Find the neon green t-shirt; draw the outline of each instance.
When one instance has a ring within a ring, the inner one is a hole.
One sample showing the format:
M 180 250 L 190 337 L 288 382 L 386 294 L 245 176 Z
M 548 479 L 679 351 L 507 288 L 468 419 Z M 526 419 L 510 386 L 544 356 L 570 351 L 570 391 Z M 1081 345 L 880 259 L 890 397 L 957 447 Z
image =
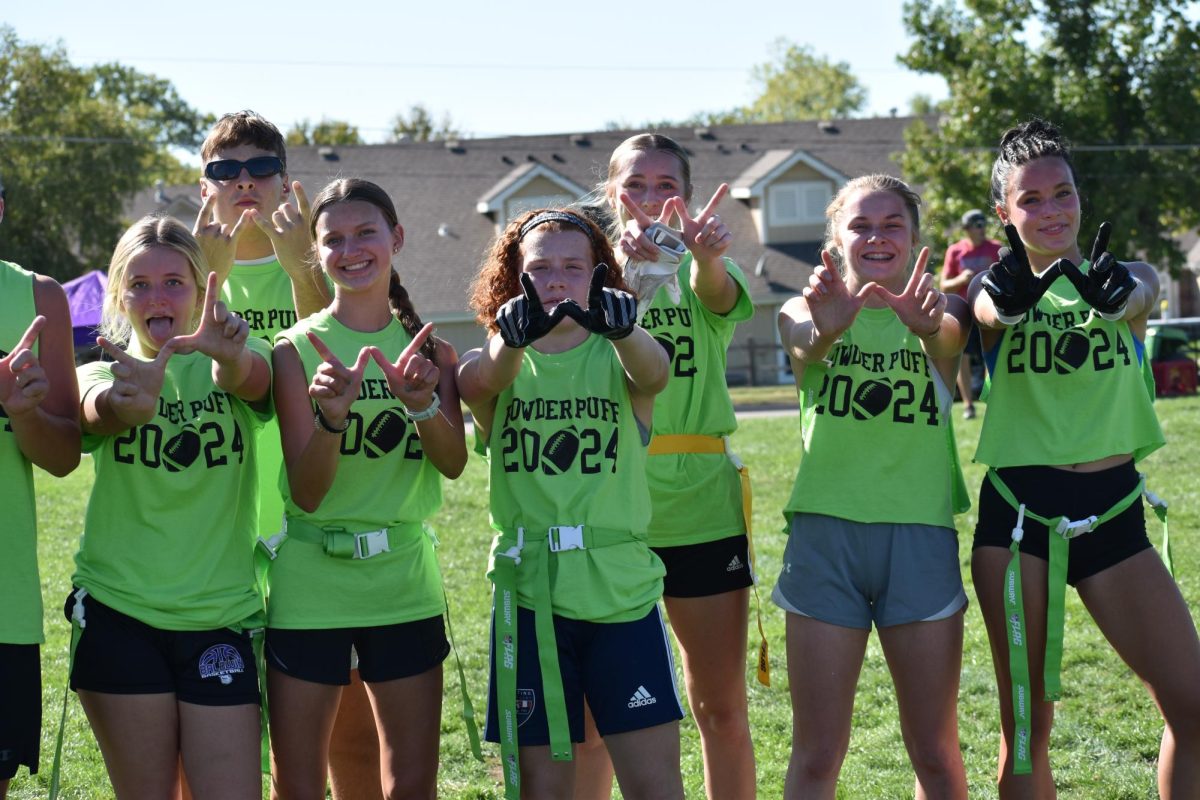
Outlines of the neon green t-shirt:
M 975 460 L 993 467 L 1086 463 L 1117 454 L 1132 453 L 1137 461 L 1165 444 L 1153 407 L 1153 398 L 1144 378 L 1145 363 L 1144 344 L 1135 338 L 1127 322 L 1108 322 L 1093 311 L 1066 277 L 1059 277 L 1022 321 L 1004 331 L 999 344 L 986 356 L 991 373 L 987 407 Z
M 43 613 L 37 557 L 36 507 L 31 464 L 18 447 L 6 413 L 0 405 L 0 474 L 5 478 L 0 484 L 0 504 L 4 508 L 5 521 L 0 533 L 0 607 L 5 611 L 0 616 L 0 644 L 36 644 L 44 641 L 42 623 Z M 33 274 L 10 262 L 0 261 L 0 356 L 7 355 L 18 342 L 36 315 L 36 306 L 33 293 Z
M 268 415 L 254 411 L 242 400 L 216 387 L 211 378 L 212 360 L 201 353 L 172 356 L 168 362 L 155 420 L 112 436 L 83 435 L 83 450 L 92 453 L 95 476 L 72 580 L 104 604 L 156 628 L 171 630 L 203 630 L 237 625 L 262 609 L 262 601 L 255 588 L 252 541 L 255 522 L 257 483 L 256 434 Z M 99 391 L 113 380 L 110 362 L 94 362 L 78 368 L 81 395 Z M 266 343 L 251 337 L 246 347 L 270 360 Z
M 247 320 L 251 335 L 262 339 L 272 346 L 276 334 L 298 322 L 290 278 L 276 257 L 235 263 L 221 290 L 223 299 L 229 308 Z M 280 530 L 283 513 L 283 499 L 278 490 L 278 482 L 283 463 L 278 420 L 273 416 L 259 432 L 258 455 L 260 472 L 258 526 L 255 534 L 268 538 Z
M 680 302 L 673 303 L 666 287 L 660 287 L 641 323 L 667 350 L 672 364 L 667 388 L 656 397 L 653 424 L 655 435 L 690 434 L 720 437 L 733 433 L 738 426 L 726 382 L 727 351 L 737 323 L 750 319 L 754 311 L 745 276 L 735 262 L 725 259 L 727 271 L 740 288 L 737 303 L 727 314 L 716 314 L 704 306 L 690 286 L 692 255 L 686 255 L 679 267 Z M 745 532 L 739 474 L 725 454 L 670 454 L 650 456 L 646 466 L 653 510 L 649 536 L 652 546 L 674 546 L 702 543 Z
M 492 526 L 506 535 L 495 537 L 493 554 L 513 541 L 518 527 L 540 532 L 542 541 L 524 546 L 518 568 L 518 604 L 533 609 L 534 580 L 541 560 L 547 559 L 554 613 L 569 618 L 599 622 L 620 622 L 643 618 L 662 594 L 664 566 L 647 544 L 646 529 L 650 519 L 649 494 L 644 480 L 646 453 L 630 400 L 625 375 L 610 341 L 591 335 L 582 344 L 563 353 L 545 354 L 528 347 L 517 379 L 499 395 L 487 444 L 490 466 L 490 505 Z M 550 553 L 544 534 L 550 526 L 581 525 L 630 534 L 627 542 L 597 548 Z
M 954 528 L 953 514 L 966 509 L 966 496 L 949 419 L 951 395 L 921 348 L 919 338 L 905 327 L 890 308 L 863 308 L 852 326 L 833 347 L 824 362 L 805 365 L 800 394 L 803 452 L 793 490 L 784 512 L 789 519 L 796 512 L 816 513 L 864 523 L 911 523 Z
M 439 616 L 445 609 L 440 573 L 431 538 L 419 531 L 388 552 L 358 560 L 327 556 L 320 545 L 294 540 L 287 541 L 269 570 L 269 625 L 274 628 L 309 629 L 389 625 Z M 319 528 L 359 533 L 428 520 L 442 506 L 441 474 L 425 456 L 416 427 L 388 387 L 386 377 L 373 360 L 368 362 L 362 388 L 351 409 L 334 480 L 316 512 L 306 513 L 292 502 L 285 472 L 279 479 L 288 518 L 298 518 Z M 353 364 L 363 346 L 373 345 L 394 360 L 413 339 L 395 318 L 382 331 L 362 332 L 346 328 L 326 308 L 279 335 L 296 348 L 309 381 L 322 361 L 304 334 L 313 330 L 344 363 Z

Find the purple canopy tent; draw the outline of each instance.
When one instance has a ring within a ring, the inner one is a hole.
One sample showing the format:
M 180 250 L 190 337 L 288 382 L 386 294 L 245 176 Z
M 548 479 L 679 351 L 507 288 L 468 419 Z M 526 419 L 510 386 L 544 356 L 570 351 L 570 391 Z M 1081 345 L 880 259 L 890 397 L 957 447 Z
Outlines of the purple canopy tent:
M 105 273 L 94 270 L 61 285 L 67 294 L 74 335 L 74 347 L 79 348 L 95 347 L 97 330 L 101 320 L 101 311 L 108 278 Z

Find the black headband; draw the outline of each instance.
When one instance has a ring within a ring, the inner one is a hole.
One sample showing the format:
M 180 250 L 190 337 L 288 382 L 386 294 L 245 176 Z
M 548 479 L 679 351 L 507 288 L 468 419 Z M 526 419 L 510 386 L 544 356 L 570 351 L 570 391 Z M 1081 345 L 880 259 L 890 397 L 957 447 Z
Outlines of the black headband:
M 531 230 L 542 224 L 553 222 L 566 223 L 574 226 L 583 232 L 588 238 L 594 252 L 597 252 L 597 244 L 591 227 L 581 218 L 571 213 L 562 211 L 545 211 L 535 215 L 521 226 L 518 236 L 518 242 L 522 240 Z

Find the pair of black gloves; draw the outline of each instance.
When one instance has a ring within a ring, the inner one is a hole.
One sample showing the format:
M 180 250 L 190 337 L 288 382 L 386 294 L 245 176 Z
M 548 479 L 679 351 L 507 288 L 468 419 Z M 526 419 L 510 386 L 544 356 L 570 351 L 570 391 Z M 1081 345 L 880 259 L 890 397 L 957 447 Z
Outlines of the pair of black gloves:
M 564 318 L 569 316 L 585 329 L 613 341 L 623 339 L 632 333 L 637 320 L 637 300 L 631 293 L 603 286 L 608 267 L 601 262 L 594 269 L 589 289 L 588 306 L 585 310 L 572 299 L 563 300 L 548 314 L 544 308 L 529 274 L 522 271 L 520 278 L 523 294 L 506 301 L 496 313 L 496 323 L 504 343 L 512 348 L 523 348 L 544 336 Z
M 999 251 L 998 259 L 983 276 L 982 283 L 1003 321 L 1012 324 L 1034 306 L 1052 283 L 1061 275 L 1065 275 L 1086 302 L 1108 320 L 1119 318 L 1137 282 L 1125 266 L 1116 260 L 1107 249 L 1112 223 L 1104 222 L 1100 227 L 1091 252 L 1090 265 L 1086 275 L 1069 259 L 1059 258 L 1040 276 L 1034 275 L 1024 246 L 1014 225 L 1006 225 L 1005 230 L 1010 246 Z

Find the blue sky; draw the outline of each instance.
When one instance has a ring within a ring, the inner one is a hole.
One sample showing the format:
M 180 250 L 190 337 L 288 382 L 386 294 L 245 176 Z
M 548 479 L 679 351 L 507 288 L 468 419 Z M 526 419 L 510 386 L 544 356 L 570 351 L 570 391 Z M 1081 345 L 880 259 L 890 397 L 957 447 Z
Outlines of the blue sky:
M 75 64 L 118 61 L 170 80 L 191 105 L 211 113 L 253 107 L 285 129 L 300 119 L 338 118 L 358 126 L 368 142 L 381 140 L 396 112 L 422 102 L 439 116 L 447 111 L 460 129 L 476 136 L 597 130 L 613 120 L 636 124 L 647 119 L 679 118 L 701 110 L 729 109 L 754 97 L 750 68 L 769 59 L 771 41 L 780 36 L 811 47 L 819 54 L 846 63 L 868 90 L 868 113 L 883 115 L 893 106 L 904 114 L 914 93 L 945 97 L 943 80 L 906 71 L 894 58 L 909 45 L 895 0 L 861 0 L 848 7 L 826 2 L 700 3 L 646 3 L 640 8 L 620 3 L 382 2 L 363 0 L 196 5 L 180 2 L 155 4 L 117 2 L 86 4 L 56 0 L 6 2 L 0 20 L 12 26 L 24 41 L 62 44 Z M 851 7 L 849 20 L 838 13 Z

